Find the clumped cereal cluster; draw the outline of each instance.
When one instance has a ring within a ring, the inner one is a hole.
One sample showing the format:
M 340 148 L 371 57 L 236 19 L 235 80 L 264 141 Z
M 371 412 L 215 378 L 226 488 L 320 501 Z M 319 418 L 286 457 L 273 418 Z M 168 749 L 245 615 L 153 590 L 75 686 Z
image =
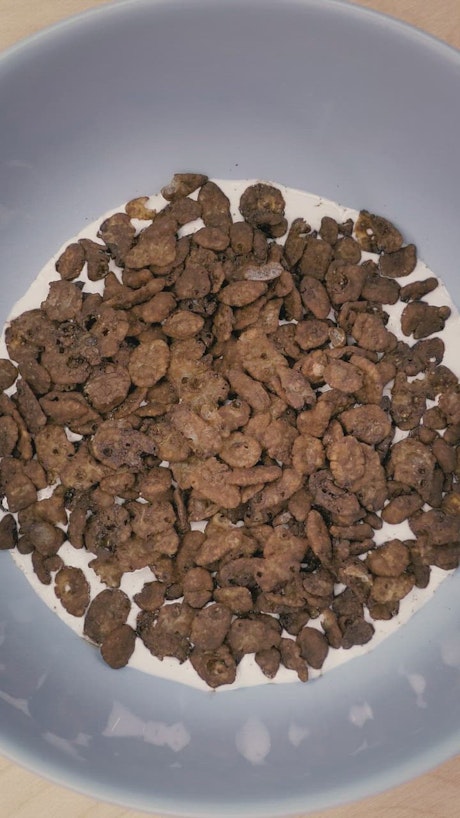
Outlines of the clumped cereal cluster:
M 396 280 L 414 271 L 417 251 L 388 220 L 362 210 L 355 224 L 324 217 L 317 232 L 299 217 L 288 226 L 282 192 L 268 183 L 249 185 L 240 199 L 241 221 L 233 221 L 227 196 L 204 175 L 178 173 L 162 192 L 168 203 L 158 214 L 150 209 L 148 196 L 135 199 L 100 225 L 98 242 L 83 238 L 68 246 L 55 264 L 61 279 L 52 282 L 44 303 L 12 320 L 5 333 L 10 359 L 0 361 L 0 487 L 7 511 L 0 523 L 0 548 L 29 553 L 40 582 L 54 585 L 56 595 L 69 613 L 84 618 L 84 632 L 112 667 L 125 666 L 139 637 L 154 656 L 187 659 L 210 687 L 233 683 L 241 657 L 251 653 L 267 678 L 274 678 L 281 663 L 307 681 L 308 667 L 321 668 L 329 649 L 368 643 L 375 631 L 371 620 L 392 618 L 410 589 L 428 585 L 431 564 L 448 570 L 459 565 L 460 390 L 457 377 L 442 364 L 444 343 L 432 335 L 443 328 L 450 309 L 428 305 L 422 298 L 439 283 L 433 278 L 403 286 Z M 93 599 L 83 570 L 65 565 L 59 551 L 64 540 L 95 555 L 89 566 L 107 587 Z M 119 587 L 123 574 L 148 567 L 153 574 L 133 600 L 139 610 L 135 629 L 126 623 L 133 603 Z M 373 534 L 384 524 L 409 521 L 412 539 L 392 539 L 376 547 Z M 388 331 L 386 306 L 405 301 L 401 325 L 407 344 Z M 85 291 L 82 271 L 90 281 L 103 280 L 102 295 Z M 188 236 L 185 226 L 200 217 L 205 225 Z M 52 495 L 41 499 L 37 492 L 54 485 Z M 378 254 L 375 260 L 362 260 L 362 250 Z M 192 526 L 197 521 L 208 521 L 204 532 Z

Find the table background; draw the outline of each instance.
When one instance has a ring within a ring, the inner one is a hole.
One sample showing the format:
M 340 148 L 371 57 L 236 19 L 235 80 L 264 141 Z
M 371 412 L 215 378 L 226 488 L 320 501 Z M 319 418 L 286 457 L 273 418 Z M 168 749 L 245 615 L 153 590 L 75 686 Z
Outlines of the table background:
M 460 815 L 460 755 L 429 773 L 393 790 L 355 804 L 309 815 L 309 818 L 454 818 Z M 142 818 L 143 814 L 99 802 L 48 782 L 0 757 L 0 818 L 74 818 Z M 59 20 L 91 8 L 109 4 L 112 0 L 0 0 L 0 51 L 26 36 Z M 358 0 L 357 4 L 390 14 L 427 31 L 460 49 L 460 0 Z

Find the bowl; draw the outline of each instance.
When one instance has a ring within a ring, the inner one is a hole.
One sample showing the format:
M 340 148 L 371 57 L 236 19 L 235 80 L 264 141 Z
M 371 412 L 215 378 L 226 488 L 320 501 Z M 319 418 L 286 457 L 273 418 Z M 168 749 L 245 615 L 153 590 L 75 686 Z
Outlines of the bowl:
M 12 49 L 0 60 L 0 192 L 1 320 L 50 256 L 85 224 L 126 199 L 158 190 L 174 171 L 195 169 L 219 178 L 264 178 L 313 192 L 390 217 L 418 247 L 420 255 L 445 281 L 455 301 L 460 304 L 457 227 L 460 199 L 458 136 L 460 129 L 460 54 L 419 32 L 390 19 L 335 0 L 188 0 L 134 0 L 113 4 L 55 26 Z M 326 808 L 381 791 L 427 770 L 460 750 L 460 573 L 453 573 L 409 623 L 366 656 L 358 658 L 310 683 L 239 689 L 219 694 L 200 691 L 128 668 L 115 673 L 38 599 L 8 554 L 0 554 L 0 749 L 13 760 L 55 781 L 123 806 L 181 816 L 279 816 Z

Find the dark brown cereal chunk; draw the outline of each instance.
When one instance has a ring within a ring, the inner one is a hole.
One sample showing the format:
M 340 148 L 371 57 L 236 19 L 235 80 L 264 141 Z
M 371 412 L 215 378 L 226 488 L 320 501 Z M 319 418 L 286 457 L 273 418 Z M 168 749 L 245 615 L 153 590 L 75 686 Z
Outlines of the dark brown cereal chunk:
M 0 390 L 4 391 L 14 384 L 17 376 L 17 370 L 13 363 L 8 359 L 0 359 Z
M 280 191 L 273 186 L 263 183 L 258 183 L 247 188 L 241 196 L 239 209 L 244 218 L 251 226 L 260 228 L 269 235 L 274 235 L 273 228 L 279 225 L 284 225 L 284 216 L 285 204 L 284 199 Z M 280 236 L 285 232 L 285 228 L 281 232 Z
M 101 645 L 101 654 L 105 662 L 111 667 L 115 669 L 121 668 L 127 665 L 135 647 L 136 633 L 131 627 L 126 624 L 122 624 L 110 631 L 104 638 Z
M 18 542 L 18 534 L 16 520 L 12 514 L 5 514 L 0 521 L 0 550 L 9 550 L 15 548 Z
M 386 218 L 373 214 L 366 210 L 362 210 L 360 213 L 355 225 L 355 232 L 357 240 L 363 250 L 371 252 L 381 252 L 390 253 L 398 251 L 401 247 L 403 243 L 403 237 L 397 228 L 389 221 Z
M 69 244 L 57 260 L 55 266 L 57 271 L 63 280 L 70 281 L 78 277 L 84 266 L 86 258 L 84 249 L 80 242 Z
M 329 644 L 324 634 L 315 628 L 305 626 L 296 637 L 296 642 L 300 650 L 300 656 L 306 660 L 307 664 L 316 669 L 320 669 L 324 663 L 329 650 Z
M 206 175 L 195 173 L 175 173 L 171 181 L 161 189 L 162 196 L 168 201 L 173 202 L 192 193 L 198 188 L 202 187 L 206 183 L 208 179 Z
M 422 301 L 414 301 L 407 304 L 403 311 L 401 318 L 401 329 L 405 336 L 413 335 L 416 340 L 425 338 L 435 332 L 438 332 L 444 329 L 446 319 L 450 316 L 451 311 L 449 307 L 436 307 L 428 304 Z
M 56 595 L 67 612 L 76 617 L 83 616 L 90 602 L 90 587 L 82 570 L 78 568 L 68 567 L 62 567 L 58 572 L 55 579 L 55 591 Z
M 391 278 L 405 277 L 414 271 L 417 263 L 416 248 L 412 243 L 394 252 L 385 252 L 380 255 L 379 262 L 379 270 L 382 275 Z
M 193 667 L 199 676 L 206 682 L 209 687 L 214 688 L 227 684 L 232 684 L 236 679 L 237 666 L 234 658 L 229 648 L 225 645 L 221 645 L 216 650 L 205 650 L 197 648 L 193 648 L 190 655 L 190 660 Z
M 86 612 L 84 626 L 84 633 L 89 639 L 97 644 L 101 644 L 109 633 L 117 627 L 125 624 L 130 610 L 130 604 L 129 599 L 125 593 L 118 589 L 105 589 L 98 594 L 91 602 Z

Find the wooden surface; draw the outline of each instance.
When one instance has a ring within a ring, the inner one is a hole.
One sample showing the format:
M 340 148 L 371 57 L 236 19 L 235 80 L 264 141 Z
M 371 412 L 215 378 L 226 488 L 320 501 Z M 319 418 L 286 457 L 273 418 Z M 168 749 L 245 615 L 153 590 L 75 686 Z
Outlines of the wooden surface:
M 460 756 L 431 772 L 407 784 L 373 798 L 354 804 L 319 813 L 310 814 L 309 818 L 455 818 L 460 815 Z M 143 814 L 99 802 L 50 783 L 24 770 L 6 759 L 0 758 L 0 818 L 141 818 Z M 0 0 L 0 50 L 6 48 L 22 38 L 54 22 L 90 8 L 109 4 L 112 0 Z M 460 49 L 460 0 L 356 0 L 360 5 L 376 9 L 404 20 L 427 31 Z

